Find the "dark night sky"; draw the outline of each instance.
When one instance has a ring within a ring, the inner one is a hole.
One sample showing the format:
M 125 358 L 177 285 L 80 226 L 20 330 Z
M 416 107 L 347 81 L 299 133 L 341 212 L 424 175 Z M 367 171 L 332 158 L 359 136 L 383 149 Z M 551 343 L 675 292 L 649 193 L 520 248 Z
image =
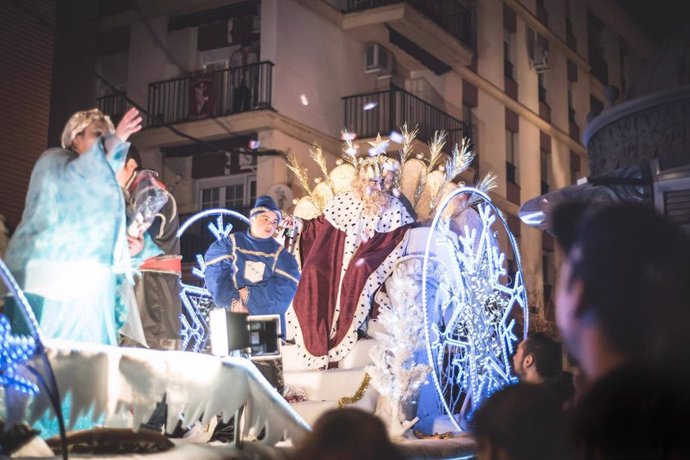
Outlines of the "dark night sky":
M 652 39 L 656 46 L 672 33 L 680 28 L 684 26 L 690 25 L 690 16 L 686 12 L 690 3 L 686 0 L 617 0 L 617 2 L 627 13 L 635 24 Z

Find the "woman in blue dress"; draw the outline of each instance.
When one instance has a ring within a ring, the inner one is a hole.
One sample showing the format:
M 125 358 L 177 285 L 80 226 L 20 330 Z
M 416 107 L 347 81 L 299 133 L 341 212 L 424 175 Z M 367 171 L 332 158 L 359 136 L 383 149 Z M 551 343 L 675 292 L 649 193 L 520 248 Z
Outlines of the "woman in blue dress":
M 136 108 L 128 111 L 115 129 L 109 118 L 97 109 L 74 113 L 66 125 L 62 135 L 62 148 L 52 148 L 43 153 L 33 168 L 22 219 L 11 240 L 6 255 L 6 262 L 27 296 L 38 321 L 43 339 L 63 339 L 111 345 L 117 345 L 118 333 L 127 320 L 133 269 L 140 261 L 129 256 L 145 253 L 143 237 L 127 237 L 124 199 L 116 178 L 116 172 L 122 168 L 129 146 L 128 137 L 140 130 L 142 120 Z M 9 301 L 6 309 L 15 334 L 26 332 L 26 324 L 13 302 Z

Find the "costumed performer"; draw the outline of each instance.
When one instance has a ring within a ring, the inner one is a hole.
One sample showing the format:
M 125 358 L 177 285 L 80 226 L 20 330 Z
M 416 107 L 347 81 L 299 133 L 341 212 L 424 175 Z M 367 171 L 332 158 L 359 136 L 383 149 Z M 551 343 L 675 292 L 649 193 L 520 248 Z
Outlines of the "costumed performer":
M 259 196 L 250 212 L 250 227 L 247 231 L 232 233 L 227 237 L 212 243 L 205 255 L 205 285 L 212 295 L 215 304 L 235 312 L 241 312 L 256 315 L 277 314 L 281 315 L 281 330 L 285 330 L 284 315 L 296 291 L 300 276 L 298 264 L 294 256 L 273 238 L 283 215 L 271 196 Z
M 395 262 L 403 255 L 407 242 L 407 231 L 415 221 L 401 200 L 388 193 L 386 187 L 397 163 L 382 154 L 360 161 L 352 191 L 335 196 L 319 217 L 309 220 L 294 219 L 297 230 L 297 250 L 302 268 L 302 276 L 291 308 L 287 314 L 288 325 L 298 347 L 300 357 L 312 368 L 332 367 L 352 350 L 358 337 L 357 332 L 369 315 L 375 294 L 392 271 Z
M 109 117 L 97 109 L 73 113 L 62 132 L 62 148 L 52 148 L 42 154 L 33 168 L 22 219 L 11 239 L 5 261 L 27 296 L 36 317 L 43 337 L 115 345 L 118 341 L 118 332 L 127 323 L 135 340 L 144 340 L 139 320 L 132 290 L 133 270 L 150 251 L 145 250 L 145 238 L 140 235 L 128 237 L 125 230 L 125 212 L 124 199 L 115 174 L 122 168 L 129 144 L 127 138 L 140 130 L 142 120 L 136 109 L 129 109 L 115 130 Z M 16 334 L 27 333 L 27 326 L 13 298 L 9 298 L 5 309 Z
M 163 254 L 146 259 L 139 268 L 141 276 L 136 279 L 135 293 L 146 341 L 150 348 L 168 350 L 179 350 L 181 345 L 180 338 L 181 325 L 180 320 L 181 311 L 180 288 L 181 267 L 180 240 L 177 234 L 179 227 L 179 217 L 175 198 L 157 178 L 157 173 L 149 169 L 143 169 L 141 158 L 135 146 L 131 145 L 128 152 L 124 167 L 118 172 L 117 179 L 123 189 L 128 210 L 134 209 L 134 213 L 143 220 L 139 228 L 149 227 L 145 231 Z M 123 345 L 132 345 L 131 341 L 125 338 Z M 163 204 L 159 205 L 161 195 Z

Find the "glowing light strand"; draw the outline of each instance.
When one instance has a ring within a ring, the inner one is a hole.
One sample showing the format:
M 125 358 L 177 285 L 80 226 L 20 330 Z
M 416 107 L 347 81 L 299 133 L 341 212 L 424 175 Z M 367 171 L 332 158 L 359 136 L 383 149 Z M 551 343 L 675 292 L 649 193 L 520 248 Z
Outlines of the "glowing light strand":
M 506 221 L 487 195 L 474 188 L 462 187 L 449 194 L 441 204 L 432 224 L 425 252 L 422 281 L 425 328 L 428 360 L 433 366 L 432 377 L 442 406 L 457 429 L 461 431 L 461 420 L 470 417 L 473 411 L 490 395 L 505 385 L 514 381 L 510 360 L 517 338 L 514 332 L 515 320 L 510 314 L 519 310 L 523 318 L 523 337 L 527 334 L 528 322 L 527 300 L 523 281 L 520 258 L 515 239 L 509 230 Z M 452 278 L 448 287 L 450 298 L 441 308 L 441 312 L 432 311 L 427 292 L 427 268 L 431 255 L 431 245 L 435 242 L 438 250 L 450 254 Z M 452 198 L 460 194 L 470 194 L 476 205 L 481 229 L 465 227 L 462 235 L 457 235 L 450 230 L 448 221 L 441 217 Z M 516 262 L 517 270 L 513 280 L 508 279 L 505 266 L 506 256 L 497 246 L 494 224 L 499 224 L 505 232 Z M 440 318 L 433 323 L 429 318 Z
M 212 305 L 212 297 L 208 290 L 203 287 L 191 285 L 181 282 L 180 297 L 182 302 L 183 310 L 180 316 L 181 326 L 181 345 L 183 350 L 198 352 L 204 351 L 207 345 L 210 332 L 209 328 L 208 315 Z M 196 214 L 185 221 L 176 234 L 181 238 L 193 224 L 207 218 L 216 217 L 216 221 L 210 221 L 206 227 L 217 241 L 227 237 L 234 228 L 231 222 L 224 222 L 225 217 L 235 218 L 248 225 L 249 221 L 244 215 L 232 210 L 219 208 L 202 211 Z M 192 268 L 192 274 L 203 281 L 206 265 L 202 254 L 195 254 L 197 266 Z
M 36 384 L 20 375 L 19 368 L 22 364 L 27 362 L 34 355 L 36 347 L 33 337 L 17 336 L 13 335 L 9 321 L 0 313 L 0 386 L 7 388 L 12 388 L 26 394 L 33 395 L 38 394 L 38 388 Z
M 23 291 L 15 280 L 6 264 L 0 258 L 0 279 L 8 289 L 9 294 L 13 297 L 17 307 L 27 325 L 33 341 L 33 352 L 32 357 L 38 357 L 42 362 L 45 376 L 33 367 L 26 365 L 27 369 L 43 388 L 51 403 L 58 421 L 62 458 L 67 460 L 68 456 L 65 425 L 60 403 L 61 399 L 60 394 L 52 367 L 43 347 L 42 335 L 35 315 Z M 7 398 L 5 403 L 9 404 Z

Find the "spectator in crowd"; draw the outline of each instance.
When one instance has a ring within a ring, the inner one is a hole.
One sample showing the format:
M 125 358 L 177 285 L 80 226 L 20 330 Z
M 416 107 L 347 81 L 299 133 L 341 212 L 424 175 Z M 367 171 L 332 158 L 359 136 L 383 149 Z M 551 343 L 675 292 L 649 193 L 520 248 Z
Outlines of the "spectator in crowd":
M 690 386 L 688 379 L 690 364 L 690 337 L 686 332 L 690 316 L 690 241 L 682 231 L 649 208 L 632 204 L 616 204 L 587 209 L 580 204 L 565 204 L 555 210 L 552 226 L 560 245 L 568 253 L 561 269 L 556 297 L 558 326 L 567 347 L 588 380 L 588 388 L 575 407 L 573 432 L 579 453 L 584 458 L 610 459 L 629 458 L 690 458 Z M 556 229 L 568 229 L 568 220 L 576 231 L 564 234 Z
M 542 333 L 535 333 L 518 344 L 515 355 L 513 357 L 513 367 L 516 374 L 521 382 L 528 383 L 541 384 L 559 377 L 562 372 L 562 367 L 561 352 L 559 344 Z
M 561 409 L 561 403 L 554 393 L 541 385 L 520 383 L 504 388 L 491 396 L 475 413 L 472 422 L 472 429 L 478 444 L 478 460 L 547 460 L 560 459 L 564 460 L 572 458 L 574 450 L 568 439 L 565 415 Z
M 392 460 L 401 460 L 405 458 L 399 450 L 390 440 L 383 422 L 374 415 L 359 409 L 349 408 L 331 410 L 321 415 L 314 425 L 312 432 L 308 434 L 294 458 L 302 460 L 377 460 L 381 459 Z
M 558 327 L 570 354 L 578 361 L 589 380 L 593 381 L 626 362 L 635 361 L 680 368 L 686 371 L 690 365 L 690 336 L 687 332 L 690 316 L 690 245 L 687 236 L 679 229 L 647 207 L 631 204 L 619 204 L 606 206 L 600 209 L 586 210 L 579 204 L 563 205 L 554 212 L 554 229 L 567 227 L 563 220 L 578 221 L 574 237 L 555 233 L 560 246 L 569 252 L 560 272 L 556 293 L 556 316 Z
M 518 344 L 513 360 L 513 368 L 520 382 L 544 385 L 553 390 L 563 403 L 572 399 L 574 392 L 571 373 L 563 372 L 562 361 L 562 352 L 560 344 L 539 331 Z
M 233 88 L 233 114 L 251 109 L 252 95 L 258 83 L 258 66 L 251 64 L 258 64 L 260 58 L 251 43 L 246 40 L 241 42 L 240 47 L 230 56 L 229 65 L 231 69 Z
M 687 381 L 652 366 L 626 365 L 605 375 L 592 386 L 578 403 L 574 412 L 573 431 L 580 457 L 588 459 L 690 459 L 690 393 Z

